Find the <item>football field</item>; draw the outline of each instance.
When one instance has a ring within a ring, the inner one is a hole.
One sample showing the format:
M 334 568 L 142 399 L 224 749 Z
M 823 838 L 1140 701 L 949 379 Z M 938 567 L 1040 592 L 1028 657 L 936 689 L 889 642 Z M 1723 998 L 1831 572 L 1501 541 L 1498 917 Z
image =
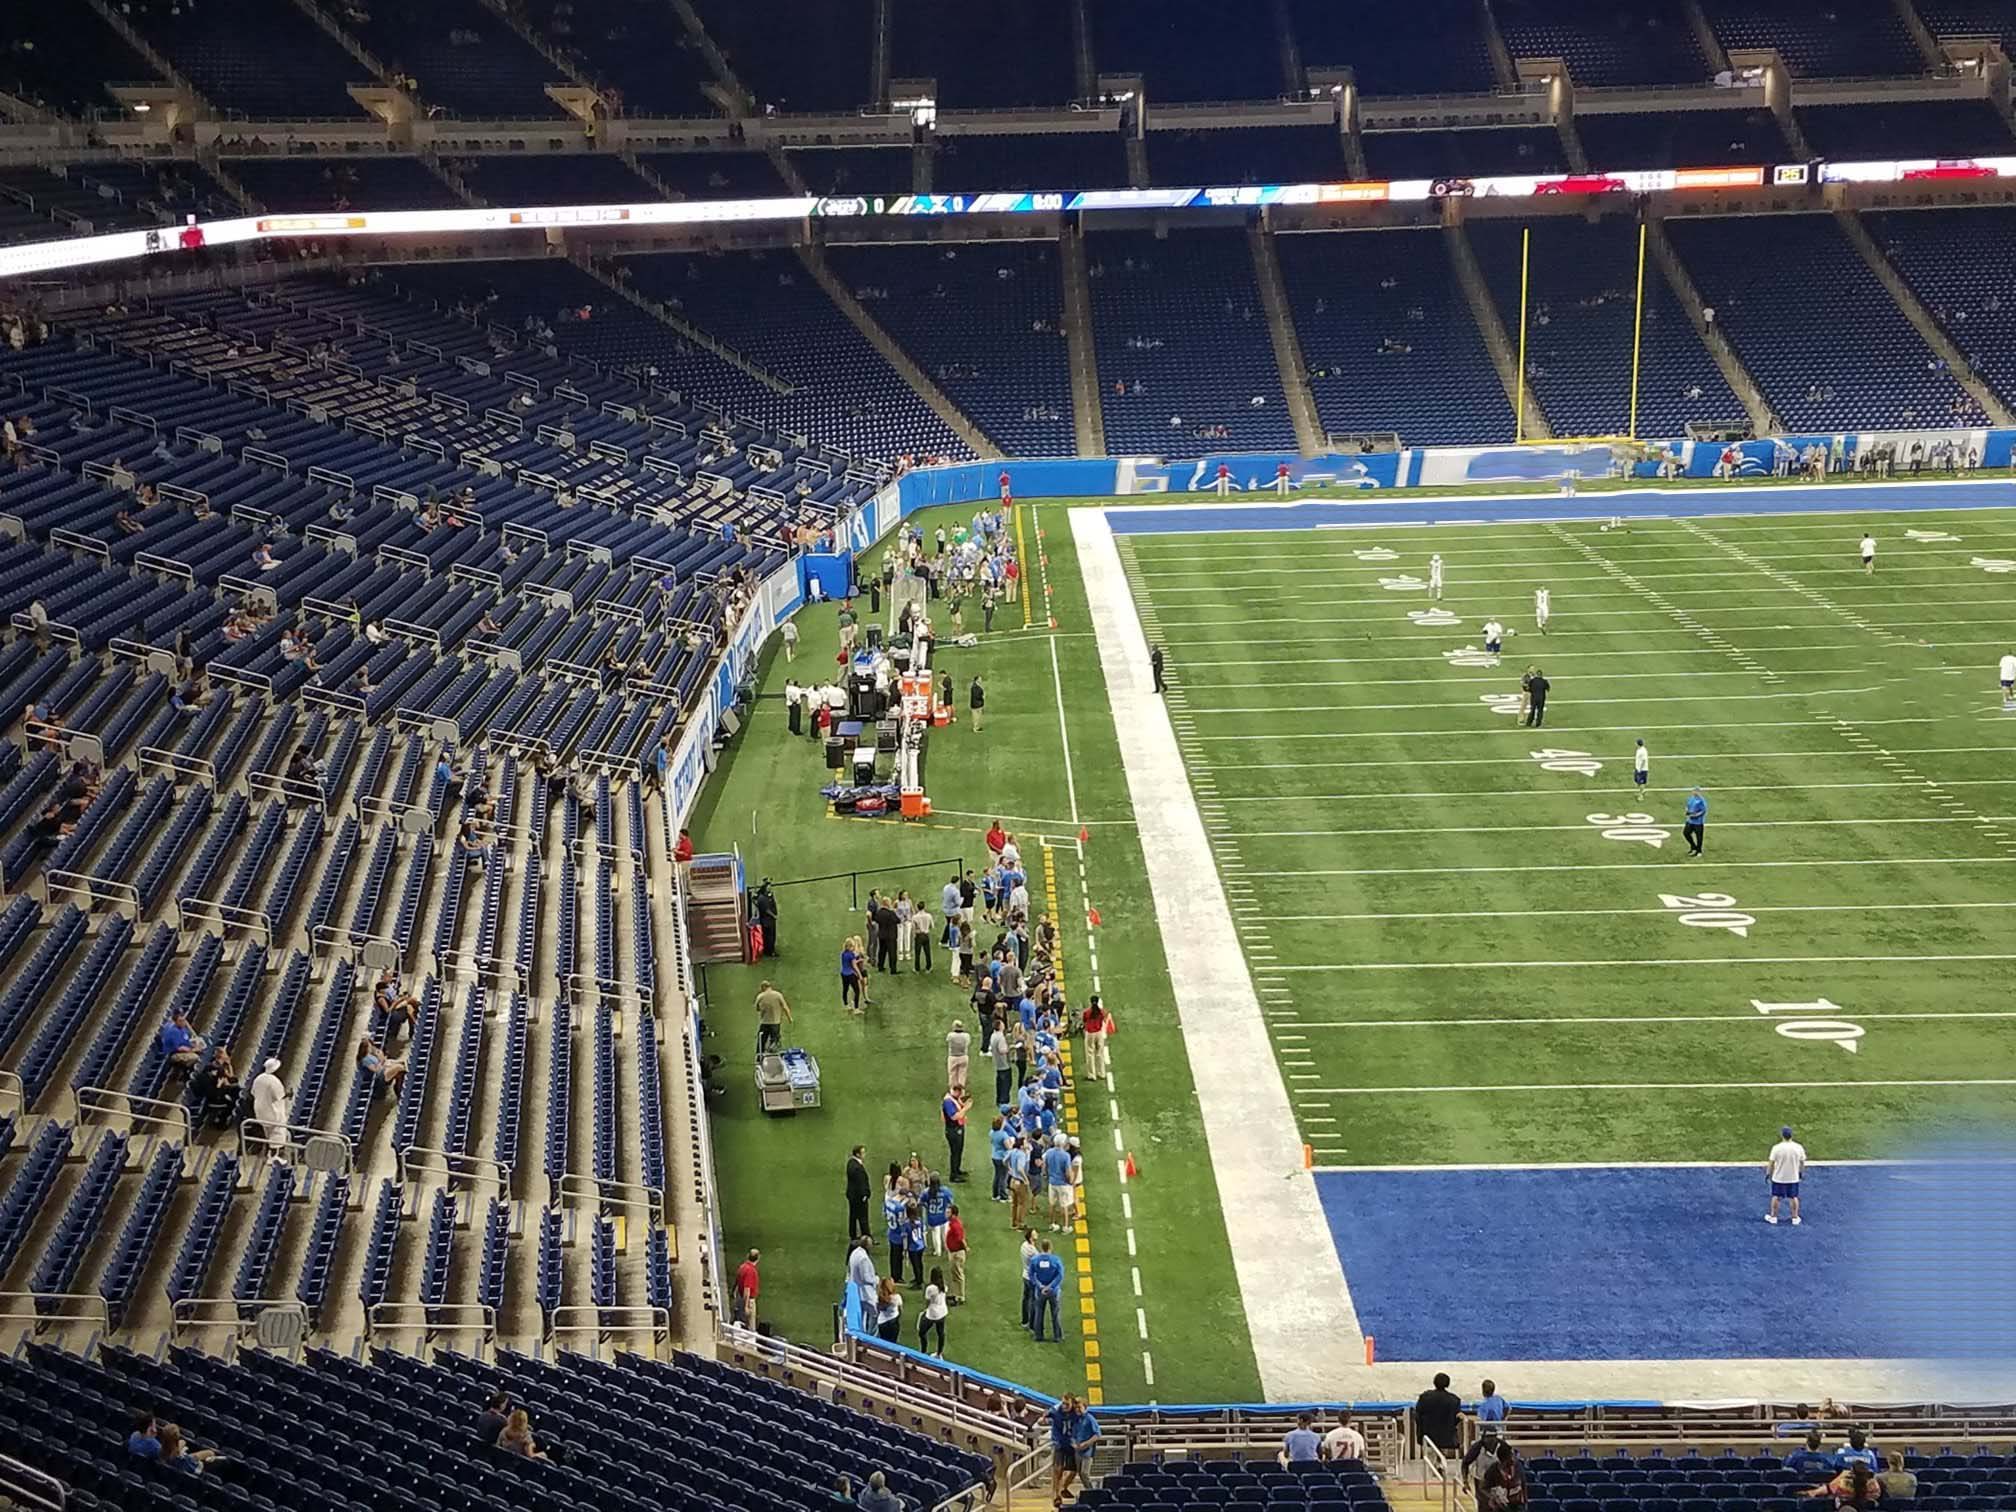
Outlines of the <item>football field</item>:
M 2016 1102 L 2016 714 L 2004 712 L 1996 662 L 2016 641 L 2016 511 L 1799 514 L 1237 531 L 1206 511 L 1196 532 L 1163 533 L 1182 511 L 1108 515 L 1145 637 L 1167 648 L 1169 717 L 1361 1323 L 1389 1358 L 1663 1358 L 1877 1354 L 1813 1310 L 1743 1324 L 1742 1292 L 1791 1256 L 1815 1283 L 1856 1262 L 1840 1237 L 1901 1201 L 1879 1166 L 1820 1167 L 1809 1182 L 1806 1232 L 1782 1236 L 1763 1225 L 1762 1155 L 1789 1123 L 1819 1162 L 1884 1162 L 2005 1127 Z M 1423 1284 L 1420 1255 L 1445 1246 L 1502 1261 Z M 1520 676 L 1535 667 L 1551 685 L 1541 728 L 1521 722 Z M 1683 808 L 1697 786 L 1709 805 L 1702 856 L 1682 842 Z M 1534 623 L 1534 590 L 1547 589 L 1553 614 L 1544 635 Z M 1510 631 L 1494 658 L 1479 632 L 1494 619 Z M 1672 1258 L 1676 1218 L 1700 1241 Z M 1857 554 L 1865 530 L 1878 542 L 1874 573 Z M 1633 783 L 1637 741 L 1649 752 L 1648 781 Z M 1444 591 L 1430 593 L 1430 555 L 1442 556 Z
M 2016 1108 L 2016 715 L 2003 712 L 1996 665 L 2016 631 L 2016 510 L 1952 507 L 1993 500 L 1988 484 L 1868 493 L 1836 486 L 1792 498 L 1773 488 L 1701 488 L 1617 505 L 1691 515 L 1607 523 L 1598 500 L 1391 497 L 1287 506 L 1050 501 L 1020 511 L 1030 591 L 970 647 L 940 647 L 957 687 L 987 679 L 986 733 L 965 717 L 930 736 L 928 823 L 828 817 L 819 747 L 784 731 L 782 682 L 831 667 L 832 608 L 805 610 L 798 663 L 766 655 L 760 704 L 692 821 L 701 849 L 740 848 L 752 875 L 781 883 L 783 955 L 760 966 L 708 969 L 709 1017 L 724 1064 L 712 1110 L 726 1254 L 763 1250 L 765 1315 L 800 1342 L 829 1340 L 845 1237 L 840 1166 L 859 1140 L 875 1173 L 912 1149 L 939 1158 L 944 1032 L 969 1006 L 943 970 L 877 980 L 865 1020 L 838 1012 L 832 973 L 869 885 L 932 896 L 997 815 L 1035 847 L 1037 908 L 1060 920 L 1070 998 L 1098 989 L 1120 1017 L 1111 1082 L 1078 1088 L 1070 1111 L 1088 1152 L 1084 1215 L 1058 1242 L 1072 1271 L 1065 1346 L 1035 1344 L 1015 1323 L 1017 1238 L 980 1183 L 960 1189 L 972 1236 L 972 1303 L 953 1315 L 951 1359 L 1053 1392 L 1080 1383 L 1108 1402 L 1410 1397 L 1429 1368 L 1496 1374 L 1520 1398 L 1686 1396 L 1803 1389 L 1889 1395 L 1894 1373 L 1847 1366 L 1920 1356 L 1931 1344 L 1921 1277 L 1942 1276 L 1938 1316 L 1983 1316 L 1961 1280 L 1998 1274 L 2016 1234 L 2016 1203 L 1971 1177 L 1963 1204 L 1915 1162 L 1955 1139 L 2006 1132 Z M 825 1106 L 791 1119 L 761 1115 L 748 1088 L 749 999 L 766 976 L 798 1007 L 788 1038 L 821 1058 Z M 1764 1225 L 1763 1153 L 1789 1122 L 1814 1156 L 1801 1229 Z M 1552 684 L 1543 727 L 1518 722 L 1519 673 L 1536 664 Z M 1709 803 L 1703 857 L 1689 859 L 1680 822 L 1696 785 Z M 1148 643 L 1167 648 L 1170 693 L 1148 691 Z M 1557 521 L 1426 520 L 1557 509 Z M 1513 631 L 1494 661 L 1478 632 L 1493 617 Z M 1549 633 L 1533 625 L 1533 590 L 1552 593 Z M 1857 542 L 1875 534 L 1878 570 L 1863 574 Z M 1638 739 L 1651 754 L 1647 784 L 1631 780 Z

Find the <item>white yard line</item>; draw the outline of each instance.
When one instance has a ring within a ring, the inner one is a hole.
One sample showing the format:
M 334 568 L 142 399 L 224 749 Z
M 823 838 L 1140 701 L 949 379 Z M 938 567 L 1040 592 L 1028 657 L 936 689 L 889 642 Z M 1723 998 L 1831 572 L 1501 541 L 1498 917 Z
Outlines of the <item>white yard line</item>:
M 1817 1090 L 1855 1090 L 1873 1088 L 1943 1088 L 2016 1086 L 2016 1078 L 1963 1078 L 1871 1080 L 1849 1079 L 1823 1080 L 1697 1082 L 1641 1082 L 1486 1084 L 1472 1083 L 1441 1085 L 1373 1087 L 1319 1087 L 1304 1089 L 1307 1095 L 1366 1097 L 1396 1095 L 1587 1092 Z
M 1318 793 L 1226 795 L 1222 802 L 1235 803 L 1389 802 L 1399 800 L 1426 800 L 1441 803 L 1470 800 L 1514 797 L 1526 800 L 1566 799 L 1578 804 L 1611 788 L 1621 792 L 1684 793 L 1692 790 L 1684 786 L 1665 787 L 1653 786 L 1638 791 L 1619 781 L 1610 785 L 1540 793 L 1527 788 L 1498 790 Z M 1923 792 L 1927 785 L 1921 780 L 1893 780 L 1857 782 L 1753 784 L 1741 785 L 1718 784 L 1716 791 L 1723 794 L 1738 792 L 1804 792 L 1822 790 L 1863 789 L 1906 789 Z M 1941 779 L 1941 787 L 2016 786 L 2016 776 L 2006 778 L 1978 779 Z
M 1459 1161 L 1453 1165 L 1317 1165 L 1316 1171 L 1333 1175 L 1384 1175 L 1389 1171 L 1414 1174 L 1444 1171 L 1756 1171 L 1765 1161 L 1509 1161 L 1503 1164 L 1492 1161 Z M 1946 1161 L 1912 1161 L 1908 1159 L 1871 1159 L 1867 1161 L 1806 1161 L 1806 1169 L 1828 1169 L 1866 1165 L 1902 1165 L 1943 1170 L 1952 1168 Z M 2002 1165 L 2003 1161 L 1981 1161 L 1990 1165 Z
M 1413 729 L 1359 729 L 1198 735 L 1191 738 L 1198 742 L 1432 738 L 1437 739 L 1516 736 L 1528 728 L 1505 719 L 1498 724 L 1471 728 Z M 1548 725 L 1533 729 L 1523 738 L 1551 740 L 1555 735 L 1646 732 L 1816 728 L 1816 717 L 1789 720 L 1682 722 L 1667 724 L 1634 724 L 1620 727 Z M 1942 723 L 1957 716 L 1935 715 L 1848 721 L 1853 728 L 1913 724 Z M 1294 712 L 1349 715 L 1358 711 L 1354 705 L 1334 705 Z M 1474 703 L 1426 705 L 1474 715 L 1484 712 Z M 1699 755 L 1661 754 L 1664 760 L 1702 759 Z M 2016 739 L 2005 745 L 1985 749 L 2016 751 Z M 1767 754 L 1846 754 L 1838 752 L 1817 751 Z M 1820 697 L 1824 694 L 1798 694 L 1794 697 Z M 1597 702 L 1636 702 L 1640 700 L 1601 700 Z M 1859 693 L 1870 689 L 1848 689 L 1840 692 Z M 1736 756 L 1748 753 L 1730 752 L 1718 756 Z
M 1586 820 L 1578 824 L 1452 826 L 1410 826 L 1346 829 L 1240 830 L 1235 833 L 1242 839 L 1281 838 L 1330 838 L 1451 834 L 1502 834 L 1542 832 L 1587 833 L 1591 827 Z M 1743 821 L 1718 821 L 1717 830 L 1826 827 L 1913 824 L 1957 824 L 1978 822 L 1970 818 L 1947 815 L 1914 817 Z M 1642 791 L 1688 791 L 1684 789 L 1647 789 Z M 2009 819 L 2016 816 L 1985 816 Z
M 1874 963 L 1999 962 L 2016 960 L 2016 954 L 1986 953 L 1854 955 L 1837 953 L 1829 955 L 1668 958 L 1509 960 L 1407 962 L 1278 964 L 1267 967 L 1269 973 L 1301 973 L 1439 971 L 1492 971 L 1534 969 L 1554 970 L 1600 968 L 1748 967 L 1783 964 L 1858 965 Z
M 1486 1018 L 1427 1018 L 1372 1020 L 1308 1020 L 1298 1018 L 1294 1026 L 1297 1039 L 1303 1030 L 1413 1029 L 1535 1027 L 1562 1025 L 1617 1026 L 1726 1023 L 1773 1027 L 1773 1021 L 1754 1012 L 1689 1015 L 1611 1015 Z M 2016 1018 L 2016 1010 L 1985 1009 L 1976 1011 L 1956 1010 L 1934 1011 L 1855 1011 L 1857 1021 L 1930 1021 Z
M 1241 1296 L 1265 1395 L 1272 1400 L 1319 1400 L 1333 1393 L 1342 1365 L 1362 1356 L 1362 1336 L 1325 1214 L 1304 1166 L 1303 1145 L 1225 896 L 1167 712 L 1148 681 L 1148 645 L 1133 604 L 1111 528 L 1103 511 L 1074 508 L 1069 515 L 1098 642 L 1121 758 L 1139 825 L 1142 846 Z
M 2008 864 L 2013 858 L 1979 854 L 1974 857 L 1934 857 L 1860 857 L 1854 861 L 1717 861 L 1703 856 L 1700 868 L 1676 857 L 1662 861 L 1564 861 L 1543 867 L 1339 867 L 1332 869 L 1297 867 L 1288 871 L 1246 871 L 1247 877 L 1468 877 L 1492 871 L 1518 871 L 1531 874 L 1540 871 L 1680 871 L 1777 871 L 1786 867 L 1989 867 Z
M 1265 714 L 1279 718 L 1293 715 L 1438 710 L 1472 716 L 1479 712 L 1478 703 L 1446 700 L 1392 703 L 1306 704 L 1301 707 L 1213 705 L 1202 712 L 1208 717 Z M 1705 692 L 1682 695 L 1647 695 L 1601 698 L 1575 697 L 1575 709 L 1603 706 L 1680 703 L 1721 705 L 1733 702 L 1774 701 L 1856 695 L 1881 691 L 1877 686 L 1745 694 Z M 1504 681 L 1484 678 L 1468 679 L 1463 686 L 1475 688 L 1497 680 L 1509 692 L 1510 668 L 1504 671 Z M 1640 728 L 1726 728 L 1731 726 L 1697 723 L 1686 726 L 1648 726 Z M 1383 733 L 1406 734 L 1410 732 L 1349 731 L 1371 739 Z M 1245 738 L 1297 739 L 1293 733 Z M 1514 724 L 1501 721 L 1501 730 L 1519 727 Z M 1489 731 L 1466 730 L 1453 733 L 1477 734 Z M 1728 675 L 1755 676 L 1740 670 Z M 1210 736 L 1205 739 L 1239 738 L 1228 736 Z
M 1268 914 L 1269 923 L 1302 922 L 1443 921 L 1577 917 L 1667 916 L 1671 910 L 1663 908 L 1604 908 L 1365 913 Z M 1972 901 L 1968 902 L 1850 903 L 1811 905 L 1745 905 L 1745 911 L 1754 914 L 1783 914 L 1844 912 L 1857 914 L 1923 910 L 1996 909 L 2016 907 L 2016 901 Z

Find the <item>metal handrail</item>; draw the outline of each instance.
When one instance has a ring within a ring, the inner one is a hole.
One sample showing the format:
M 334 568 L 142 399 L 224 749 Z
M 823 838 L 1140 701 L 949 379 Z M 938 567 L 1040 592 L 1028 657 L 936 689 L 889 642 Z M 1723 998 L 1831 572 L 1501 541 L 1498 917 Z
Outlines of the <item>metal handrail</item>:
M 509 1193 L 513 1168 L 488 1157 L 471 1154 L 459 1154 L 439 1148 L 410 1145 L 397 1151 L 398 1179 L 402 1187 L 419 1175 L 431 1174 L 445 1177 L 448 1181 L 491 1182 L 502 1192 Z
M 131 884 L 112 879 L 100 878 L 84 872 L 58 869 L 45 873 L 45 891 L 49 902 L 73 894 L 80 894 L 86 907 L 105 905 L 122 905 L 133 908 L 136 919 L 141 907 L 136 887 Z
M 260 946 L 270 948 L 273 940 L 274 926 L 271 916 L 262 911 L 229 905 L 217 900 L 188 897 L 178 901 L 178 921 L 182 928 L 210 928 L 221 936 L 235 928 L 242 930 Z
M 260 1119 L 247 1118 L 238 1125 L 237 1134 L 238 1141 L 237 1156 L 241 1165 L 254 1154 L 278 1159 L 283 1152 L 305 1144 L 312 1140 L 333 1142 L 341 1145 L 346 1152 L 345 1173 L 357 1170 L 354 1141 L 340 1132 L 301 1125 L 279 1125 L 280 1138 L 275 1140 L 272 1128 Z
M 182 1298 L 171 1303 L 171 1338 L 179 1343 L 188 1332 L 223 1329 L 239 1332 L 257 1328 L 260 1315 L 275 1312 L 294 1315 L 300 1323 L 302 1339 L 307 1336 L 311 1322 L 306 1306 L 298 1301 L 273 1299 L 246 1299 L 210 1296 Z M 202 1316 L 213 1311 L 215 1316 Z
M 75 1122 L 82 1123 L 93 1115 L 123 1116 L 131 1126 L 178 1130 L 185 1149 L 193 1142 L 193 1123 L 188 1109 L 183 1103 L 141 1096 L 112 1088 L 83 1086 L 71 1088 Z
M 601 1338 L 617 1332 L 635 1332 L 603 1321 L 611 1316 L 639 1318 L 648 1323 L 655 1344 L 669 1339 L 671 1327 L 670 1310 L 664 1307 L 637 1305 L 622 1305 L 603 1308 L 590 1304 L 571 1304 L 552 1309 L 547 1333 L 550 1339 L 557 1340 L 566 1336 L 586 1334 Z M 561 1322 L 577 1314 L 593 1315 L 593 1322 Z
M 109 1303 L 96 1293 L 0 1292 L 0 1325 L 32 1322 L 38 1329 L 81 1323 L 93 1325 L 101 1333 L 110 1331 Z
M 494 1345 L 497 1337 L 496 1309 L 482 1304 L 464 1303 L 428 1304 L 410 1301 L 386 1301 L 367 1308 L 367 1333 L 374 1338 L 380 1334 L 419 1331 L 429 1343 L 439 1335 L 476 1333 L 479 1340 L 478 1359 L 483 1345 Z M 465 1322 L 445 1321 L 443 1317 L 459 1317 L 469 1314 L 475 1315 Z M 414 1313 L 422 1315 L 416 1320 L 405 1316 Z
M 13 1503 L 60 1512 L 68 1506 L 68 1487 L 44 1471 L 0 1453 L 0 1491 L 4 1491 Z
M 649 1220 L 659 1220 L 665 1213 L 665 1192 L 659 1188 L 613 1178 L 603 1179 L 590 1174 L 568 1172 L 551 1178 L 548 1206 L 566 1206 L 573 1202 L 600 1207 L 642 1211 Z

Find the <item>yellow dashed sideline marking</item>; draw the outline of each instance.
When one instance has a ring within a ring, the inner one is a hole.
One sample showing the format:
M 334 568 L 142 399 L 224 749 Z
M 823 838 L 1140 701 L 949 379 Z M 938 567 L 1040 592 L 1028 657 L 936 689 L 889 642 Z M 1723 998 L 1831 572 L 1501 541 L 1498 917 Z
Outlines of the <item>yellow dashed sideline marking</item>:
M 1074 1245 L 1078 1259 L 1078 1291 L 1082 1338 L 1086 1362 L 1086 1398 L 1088 1405 L 1103 1405 L 1102 1370 L 1099 1360 L 1093 1262 L 1085 1214 L 1085 1194 L 1082 1186 L 1076 1194 L 1075 1209 L 1080 1216 L 1073 1222 Z M 1053 846 L 1042 843 L 1043 866 L 1053 921 L 1057 923 L 1057 947 L 1053 958 L 1057 987 L 1067 998 L 1062 901 L 1055 870 Z M 1061 1124 L 1068 1138 L 1078 1138 L 1080 1134 L 1076 1093 L 1067 1093 L 1063 1100 Z M 1072 1045 L 1068 1036 L 1059 1036 L 1062 1067 L 1067 1079 L 1073 1079 Z M 1027 573 L 1023 574 L 1025 609 L 1027 613 Z M 1016 506 L 1019 550 L 1020 530 L 1020 505 Z

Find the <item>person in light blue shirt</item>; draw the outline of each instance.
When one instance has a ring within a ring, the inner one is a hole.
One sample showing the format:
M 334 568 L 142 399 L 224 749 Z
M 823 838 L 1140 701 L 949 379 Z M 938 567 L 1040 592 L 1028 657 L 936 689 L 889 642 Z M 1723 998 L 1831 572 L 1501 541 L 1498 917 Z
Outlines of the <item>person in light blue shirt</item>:
M 1482 1393 L 1475 1407 L 1475 1418 L 1480 1423 L 1503 1422 L 1507 1416 L 1508 1404 L 1498 1392 L 1494 1381 L 1486 1378 L 1482 1383 Z
M 1074 1479 L 1080 1480 L 1101 1436 L 1100 1425 L 1075 1395 L 1065 1394 L 1049 1414 L 1053 1472 L 1052 1479 L 1053 1505 L 1061 1507 Z
M 1686 802 L 1683 835 L 1688 845 L 1691 856 L 1702 856 L 1708 805 L 1700 787 L 1695 787 Z
M 1044 1176 L 1053 1220 L 1051 1226 L 1052 1232 L 1060 1232 L 1071 1220 L 1075 1191 L 1072 1180 L 1072 1159 L 1067 1145 L 1059 1135 L 1043 1153 Z
M 1027 1277 L 1034 1290 L 1034 1332 L 1037 1343 L 1045 1341 L 1044 1322 L 1048 1319 L 1055 1342 L 1062 1342 L 1061 1323 L 1058 1310 L 1064 1271 L 1063 1261 L 1051 1251 L 1050 1240 L 1042 1240 L 1038 1251 L 1028 1262 Z
M 1321 1439 L 1313 1429 L 1313 1417 L 1307 1413 L 1298 1414 L 1296 1427 L 1287 1433 L 1278 1459 L 1284 1468 L 1297 1463 L 1318 1463 L 1321 1457 Z
M 1006 1155 L 1007 1169 L 1007 1187 L 1011 1204 L 1011 1226 L 1021 1228 L 1026 1220 L 1030 1193 L 1029 1183 L 1030 1167 L 1030 1154 L 1018 1139 L 1010 1142 Z
M 993 1173 L 991 1200 L 998 1203 L 1008 1201 L 1007 1190 L 1008 1177 L 1007 1158 L 1010 1136 L 1007 1130 L 1007 1121 L 998 1115 L 991 1120 L 989 1137 L 990 1151 Z

